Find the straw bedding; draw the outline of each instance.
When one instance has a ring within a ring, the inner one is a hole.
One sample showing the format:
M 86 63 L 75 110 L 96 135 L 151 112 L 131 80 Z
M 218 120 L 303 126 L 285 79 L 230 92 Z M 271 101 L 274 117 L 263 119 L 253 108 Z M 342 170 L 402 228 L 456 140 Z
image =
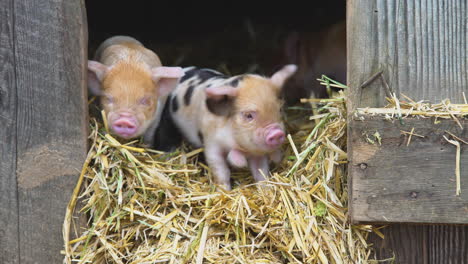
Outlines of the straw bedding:
M 349 222 L 347 212 L 348 196 L 346 182 L 346 109 L 344 95 L 342 91 L 332 98 L 314 104 L 313 109 L 294 107 L 288 110 L 285 116 L 289 134 L 288 143 L 284 145 L 284 157 L 281 163 L 273 168 L 267 182 L 254 183 L 248 170 L 233 170 L 233 191 L 219 191 L 212 185 L 210 171 L 202 159 L 202 149 L 194 149 L 184 146 L 173 153 L 163 153 L 143 148 L 139 142 L 120 142 L 107 133 L 106 126 L 92 119 L 90 123 L 90 150 L 68 208 L 63 230 L 65 240 L 64 263 L 367 263 L 372 252 L 365 240 L 370 231 L 380 232 L 367 225 L 352 226 Z M 80 214 L 87 217 L 87 229 L 76 228 L 73 213 L 78 200 L 84 204 Z M 70 234 L 77 239 L 68 240 Z

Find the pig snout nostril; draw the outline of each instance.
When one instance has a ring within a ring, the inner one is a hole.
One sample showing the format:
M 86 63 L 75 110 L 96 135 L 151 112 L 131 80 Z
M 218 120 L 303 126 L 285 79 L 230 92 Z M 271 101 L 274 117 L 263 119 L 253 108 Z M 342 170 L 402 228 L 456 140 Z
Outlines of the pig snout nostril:
M 129 137 L 131 136 L 136 132 L 137 128 L 136 124 L 135 124 L 129 120 L 127 120 L 123 119 L 125 120 L 117 120 L 112 126 L 113 130 L 119 135 L 125 137 Z
M 285 139 L 285 133 L 280 130 L 275 130 L 277 131 L 273 131 L 267 136 L 266 141 L 267 145 L 272 146 L 272 147 L 277 146 L 283 143 Z

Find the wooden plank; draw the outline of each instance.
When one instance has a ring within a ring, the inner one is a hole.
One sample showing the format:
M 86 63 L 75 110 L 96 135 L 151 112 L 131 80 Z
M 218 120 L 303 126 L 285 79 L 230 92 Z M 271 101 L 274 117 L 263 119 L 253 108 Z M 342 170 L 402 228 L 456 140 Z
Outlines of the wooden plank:
M 350 104 L 351 111 L 357 107 L 382 107 L 385 103 L 384 99 L 385 95 L 382 80 L 379 78 L 364 88 L 358 89 L 372 74 L 381 71 L 390 88 L 398 94 L 402 93 L 416 100 L 429 100 L 437 102 L 449 97 L 453 103 L 463 103 L 462 92 L 467 92 L 468 82 L 467 51 L 466 44 L 468 40 L 467 30 L 468 24 L 466 17 L 466 0 L 438 1 L 420 0 L 400 1 L 388 1 L 382 0 L 374 1 L 356 0 L 348 2 L 348 85 L 353 89 L 351 93 Z
M 0 128 L 0 201 L 3 201 L 0 205 L 0 263 L 19 263 L 18 222 L 18 201 L 16 183 L 16 105 L 16 91 L 14 65 L 13 16 L 13 1 L 9 0 L 1 0 L 0 5 L 0 45 L 0 121 L 1 125 Z
M 435 118 L 419 119 L 404 119 L 403 124 L 396 120 L 392 122 L 387 120 L 383 117 L 360 117 L 364 118 L 350 124 L 350 143 L 354 146 L 350 157 L 349 170 L 353 178 L 352 191 L 353 195 L 350 210 L 351 217 L 354 222 L 401 222 L 424 223 L 455 223 L 468 224 L 468 168 L 468 145 L 461 142 L 461 194 L 456 196 L 456 188 L 455 169 L 457 148 L 445 140 L 443 136 L 451 138 L 447 131 L 468 142 L 468 120 L 461 120 L 463 131 L 454 120 L 440 120 L 435 124 Z M 424 137 L 412 136 L 407 146 L 410 136 L 401 131 L 411 132 L 414 128 L 414 133 Z M 381 138 L 381 145 L 374 135 L 377 131 Z
M 398 263 L 428 264 L 427 239 L 427 227 L 422 225 L 400 224 L 396 224 L 394 225 L 386 226 L 381 230 L 385 237 L 383 240 L 374 235 L 369 241 L 376 244 L 373 247 L 376 253 L 377 259 L 395 259 L 392 261 L 382 262 L 387 264 Z
M 394 224 L 381 229 L 385 237 L 384 241 L 374 235 L 370 240 L 375 243 L 373 247 L 376 252 L 378 259 L 390 259 L 396 257 L 394 262 L 389 261 L 383 263 L 403 263 L 434 264 L 445 263 L 468 264 L 468 249 L 466 242 L 468 239 L 468 227 L 457 225 L 427 225 L 405 224 Z
M 14 0 L 14 11 L 15 49 L 17 96 L 17 139 L 17 165 L 19 220 L 20 263 L 62 263 L 63 257 L 59 251 L 63 249 L 62 226 L 66 207 L 77 179 L 86 154 L 87 118 L 85 68 L 87 56 L 86 48 L 87 42 L 83 12 L 85 7 L 82 1 L 53 0 L 37 1 L 24 1 Z
M 462 91 L 466 91 L 467 84 L 466 43 L 468 43 L 466 12 L 466 1 L 460 0 L 444 1 L 440 0 L 378 1 L 353 0 L 347 1 L 348 49 L 348 86 L 350 86 L 348 107 L 350 115 L 356 107 L 380 107 L 384 105 L 384 86 L 382 80 L 378 79 L 361 90 L 359 86 L 376 72 L 382 70 L 385 78 L 393 90 L 403 93 L 417 99 L 424 99 L 436 102 L 450 96 L 453 102 L 463 102 L 460 95 Z M 397 259 L 393 263 L 468 263 L 467 249 L 468 245 L 466 237 L 468 233 L 468 226 L 422 226 L 403 224 L 393 224 L 381 230 L 387 238 L 383 240 L 372 233 L 368 241 L 375 244 L 377 259 L 384 259 L 395 255 Z M 348 153 L 352 153 L 354 147 L 348 143 Z M 352 180 L 350 176 L 347 183 L 352 186 Z

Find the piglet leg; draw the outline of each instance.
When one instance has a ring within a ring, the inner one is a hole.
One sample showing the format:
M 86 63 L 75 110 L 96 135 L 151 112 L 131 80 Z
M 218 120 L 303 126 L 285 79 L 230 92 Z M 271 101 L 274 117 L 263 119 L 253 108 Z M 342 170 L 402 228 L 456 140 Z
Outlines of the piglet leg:
M 265 180 L 265 177 L 262 175 L 268 175 L 269 171 L 268 158 L 267 156 L 251 156 L 253 157 L 249 157 L 249 166 L 252 174 L 256 182 Z
M 236 149 L 233 149 L 228 153 L 227 158 L 228 162 L 233 166 L 240 168 L 248 166 L 247 165 L 247 161 L 245 155 L 240 151 Z
M 208 165 L 211 170 L 215 184 L 217 184 L 223 187 L 227 190 L 231 190 L 230 177 L 230 171 L 227 163 L 224 156 L 223 152 L 219 146 L 215 145 L 206 145 L 204 150 L 206 160 Z

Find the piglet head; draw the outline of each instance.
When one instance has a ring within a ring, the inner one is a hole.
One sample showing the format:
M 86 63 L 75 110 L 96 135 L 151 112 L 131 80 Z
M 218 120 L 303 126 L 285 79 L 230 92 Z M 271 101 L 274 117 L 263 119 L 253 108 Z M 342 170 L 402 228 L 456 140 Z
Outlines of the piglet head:
M 246 75 L 239 77 L 237 82 L 231 82 L 237 85 L 227 85 L 216 87 L 210 87 L 206 89 L 208 109 L 213 112 L 224 115 L 231 127 L 233 131 L 235 141 L 240 149 L 245 152 L 254 155 L 262 155 L 273 152 L 281 146 L 285 139 L 284 125 L 281 119 L 281 108 L 283 103 L 280 97 L 281 88 L 285 82 L 298 68 L 294 65 L 287 65 L 277 72 L 270 78 L 266 78 L 255 75 Z
M 149 69 L 137 64 L 128 62 L 121 63 L 110 67 L 95 61 L 88 61 L 88 85 L 91 92 L 100 97 L 101 106 L 105 111 L 107 115 L 107 121 L 112 132 L 122 138 L 128 139 L 140 136 L 145 132 L 151 123 L 156 117 L 156 112 L 158 105 L 158 98 L 167 96 L 173 90 L 180 79 L 184 74 L 182 69 L 178 67 L 157 67 Z

